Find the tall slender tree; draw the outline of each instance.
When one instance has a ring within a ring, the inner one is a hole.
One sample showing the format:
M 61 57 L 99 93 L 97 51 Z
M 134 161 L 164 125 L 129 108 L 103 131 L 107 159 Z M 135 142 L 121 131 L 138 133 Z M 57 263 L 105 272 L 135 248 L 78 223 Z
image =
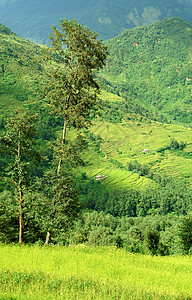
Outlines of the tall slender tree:
M 60 29 L 58 29 L 53 26 L 53 31 L 50 38 L 51 40 L 51 47 L 48 52 L 48 56 L 51 62 L 50 75 L 51 81 L 49 96 L 50 94 L 50 101 L 51 111 L 57 116 L 63 116 L 63 130 L 58 153 L 57 171 L 58 181 L 61 180 L 61 170 L 64 160 L 65 154 L 70 152 L 66 144 L 66 130 L 72 126 L 77 129 L 79 135 L 81 128 L 86 128 L 91 124 L 91 120 L 96 114 L 100 106 L 99 98 L 100 88 L 95 77 L 95 72 L 104 66 L 106 58 L 108 54 L 107 46 L 103 44 L 102 40 L 97 39 L 98 35 L 86 27 L 77 23 L 76 20 L 71 21 L 67 20 L 60 20 Z M 56 206 L 57 200 L 58 190 L 55 190 L 53 205 Z M 48 229 L 46 241 L 46 246 L 49 242 L 51 232 Z M 51 221 L 51 224 L 53 223 L 53 217 Z
M 100 89 L 95 77 L 95 72 L 104 66 L 108 51 L 102 40 L 97 39 L 98 35 L 94 32 L 90 31 L 90 29 L 79 24 L 74 20 L 72 21 L 66 20 L 60 22 L 60 30 L 53 26 L 53 31 L 50 38 L 52 51 L 49 51 L 50 57 L 52 61 L 51 76 L 51 80 L 50 101 L 52 112 L 59 116 L 63 116 L 63 132 L 61 140 L 62 147 L 66 144 L 66 131 L 71 125 L 78 129 L 84 128 L 91 124 L 91 118 L 97 111 L 99 107 L 99 103 L 98 96 Z M 64 147 L 60 154 L 57 172 L 59 174 L 62 163 L 62 158 Z
M 1 150 L 1 154 L 7 157 L 8 166 L 7 167 L 7 172 L 8 176 L 14 184 L 15 188 L 15 196 L 18 203 L 19 219 L 19 244 L 21 245 L 23 241 L 23 196 L 24 190 L 28 183 L 28 175 L 29 157 L 33 156 L 35 153 L 33 149 L 32 141 L 35 133 L 34 125 L 36 116 L 28 113 L 28 111 L 21 110 L 17 110 L 7 121 L 5 127 L 5 131 L 0 137 Z

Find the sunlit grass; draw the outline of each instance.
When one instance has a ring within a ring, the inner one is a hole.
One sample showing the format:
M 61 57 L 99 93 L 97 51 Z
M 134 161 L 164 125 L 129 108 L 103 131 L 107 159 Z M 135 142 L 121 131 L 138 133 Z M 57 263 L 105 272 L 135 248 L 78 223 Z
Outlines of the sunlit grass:
M 84 158 L 86 162 L 85 167 L 78 169 L 78 173 L 85 172 L 89 178 L 95 178 L 95 176 L 99 174 L 106 175 L 107 177 L 103 182 L 109 189 L 118 188 L 131 188 L 142 189 L 147 186 L 152 184 L 151 180 L 143 176 L 138 176 L 138 174 L 127 171 L 126 166 L 128 162 L 136 160 L 141 164 L 148 164 L 153 172 L 158 174 L 165 173 L 176 178 L 188 178 L 192 177 L 192 160 L 189 155 L 186 159 L 185 154 L 191 152 L 192 129 L 174 124 L 164 124 L 157 122 L 149 122 L 145 120 L 141 122 L 131 120 L 123 123 L 109 123 L 105 121 L 96 121 L 90 129 L 95 135 L 99 135 L 103 140 L 100 146 L 101 153 L 95 151 L 93 147 L 85 151 Z M 158 150 L 171 144 L 171 139 L 175 139 L 179 142 L 183 141 L 187 146 L 180 155 L 175 151 L 166 151 L 161 154 Z M 112 163 L 110 159 L 116 160 L 122 164 L 123 168 L 118 167 L 116 164 Z M 149 153 L 143 153 L 143 149 L 149 149 Z
M 192 298 L 192 257 L 155 257 L 131 254 L 124 251 L 112 247 L 108 248 L 92 248 L 80 246 L 66 247 L 51 247 L 25 246 L 21 247 L 15 246 L 2 246 L 0 248 L 0 282 L 1 288 L 0 296 L 10 295 L 19 296 L 15 299 L 24 299 L 24 295 L 31 299 L 35 292 L 36 299 L 46 299 L 46 292 L 49 292 L 50 299 L 55 299 L 64 295 L 73 295 L 75 299 L 104 299 L 185 299 L 188 295 L 188 299 Z

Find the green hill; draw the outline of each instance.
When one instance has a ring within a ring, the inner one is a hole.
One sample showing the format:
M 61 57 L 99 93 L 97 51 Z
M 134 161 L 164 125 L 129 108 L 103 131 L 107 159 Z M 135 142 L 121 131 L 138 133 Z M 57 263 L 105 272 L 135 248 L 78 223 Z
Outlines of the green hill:
M 26 40 L 20 38 L 16 35 L 9 29 L 1 24 L 0 25 L 0 96 L 0 114 L 8 113 L 8 111 L 13 111 L 16 107 L 25 105 L 36 102 L 41 100 L 43 96 L 42 94 L 43 88 L 41 87 L 45 85 L 45 76 L 43 73 L 44 68 L 41 62 L 39 61 L 41 57 L 41 47 Z
M 123 188 L 132 188 L 141 189 L 156 184 L 155 177 L 158 175 L 163 175 L 171 176 L 176 179 L 191 181 L 192 175 L 192 129 L 181 125 L 171 124 L 163 124 L 159 122 L 149 120 L 133 114 L 126 114 L 121 123 L 110 123 L 103 120 L 99 120 L 95 122 L 88 135 L 90 144 L 89 152 L 85 152 L 86 167 L 78 169 L 79 172 L 85 172 L 89 178 L 96 179 L 96 175 L 104 175 L 107 177 L 101 182 L 110 189 Z M 142 171 L 147 165 L 148 171 Z M 134 162 L 133 168 L 129 165 Z M 178 143 L 174 146 L 175 139 Z
M 192 110 L 191 102 L 192 76 L 191 78 L 192 48 L 192 24 L 177 18 L 170 18 L 146 27 L 140 27 L 126 31 L 114 39 L 108 42 L 110 54 L 107 63 L 106 68 L 100 72 L 100 76 L 106 81 L 107 88 L 114 91 L 119 95 L 146 108 L 151 111 L 157 111 L 166 116 L 171 120 L 176 120 L 182 123 L 186 123 L 191 124 L 192 121 L 191 116 Z
M 102 115 L 93 121 L 93 125 L 90 130 L 84 132 L 90 147 L 82 153 L 87 164 L 75 171 L 78 178 L 82 173 L 86 173 L 89 179 L 96 179 L 97 174 L 107 176 L 102 182 L 103 186 L 111 190 L 121 188 L 132 188 L 141 190 L 149 186 L 155 186 L 157 183 L 156 176 L 165 174 L 184 181 L 191 182 L 192 172 L 192 129 L 181 124 L 172 123 L 168 124 L 156 120 L 161 118 L 159 111 L 170 118 L 174 118 L 183 123 L 190 122 L 191 107 L 190 100 L 191 91 L 190 68 L 190 62 L 191 24 L 179 19 L 170 19 L 156 24 L 127 31 L 109 42 L 110 55 L 105 69 L 97 76 L 104 86 L 101 95 L 104 107 Z M 41 61 L 41 47 L 18 37 L 7 28 L 1 25 L 0 30 L 0 108 L 1 120 L 12 111 L 19 106 L 26 106 L 40 114 L 39 129 L 43 132 L 40 137 L 46 140 L 45 136 L 50 129 L 55 132 L 60 129 L 57 124 L 53 125 L 50 114 L 46 110 L 43 92 L 43 88 L 46 86 L 45 67 Z M 178 114 L 185 111 L 186 117 Z M 4 123 L 1 121 L 1 129 Z M 150 150 L 144 152 L 144 148 Z

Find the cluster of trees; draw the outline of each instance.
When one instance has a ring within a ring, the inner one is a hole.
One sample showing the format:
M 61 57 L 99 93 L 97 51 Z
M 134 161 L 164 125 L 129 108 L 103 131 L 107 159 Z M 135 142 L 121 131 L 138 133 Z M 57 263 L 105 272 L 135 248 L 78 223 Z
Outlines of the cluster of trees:
M 147 176 L 152 175 L 152 173 L 149 166 L 147 164 L 143 164 L 143 165 L 136 160 L 132 161 L 131 161 L 127 163 L 127 169 L 132 172 L 137 173 L 141 176 Z
M 119 218 L 103 212 L 91 211 L 93 212 L 86 212 L 79 218 L 69 236 L 69 243 L 76 243 L 74 244 L 82 243 L 93 246 L 105 246 L 114 245 L 118 247 L 122 247 L 128 251 L 136 253 L 160 255 L 192 254 L 192 216 L 190 215 L 180 217 L 172 214 L 165 216 L 147 216 L 146 218 L 138 217 L 130 217 L 126 216 Z
M 186 143 L 182 142 L 184 141 L 179 142 L 175 139 L 171 139 L 170 145 L 168 145 L 158 149 L 157 152 L 165 153 L 163 152 L 166 150 L 182 150 L 186 147 Z
M 129 252 L 145 254 L 160 255 L 192 255 L 192 218 L 191 214 L 184 216 L 176 216 L 175 214 L 161 215 L 141 217 L 131 217 L 127 216 L 117 217 L 102 211 L 81 210 L 75 221 L 69 217 L 68 207 L 64 205 L 63 197 L 59 203 L 58 201 L 54 212 L 50 208 L 50 199 L 45 200 L 40 193 L 35 192 L 26 194 L 25 203 L 25 226 L 24 239 L 25 243 L 35 243 L 40 245 L 44 245 L 49 223 L 55 212 L 55 218 L 52 219 L 51 243 L 56 243 L 60 245 L 79 244 L 84 244 L 90 246 L 115 246 L 123 248 Z M 0 225 L 2 229 L 0 233 L 0 242 L 8 243 L 17 242 L 17 230 L 19 229 L 16 202 L 13 201 L 12 193 L 6 191 L 0 195 L 1 204 L 0 211 L 1 212 Z M 72 209 L 74 217 L 74 206 Z M 66 179 L 64 183 L 66 186 Z
M 164 215 L 172 213 L 179 215 L 186 215 L 192 208 L 191 204 L 192 194 L 192 188 L 181 181 L 174 181 L 174 179 L 170 177 L 157 175 L 153 174 L 153 179 L 155 179 L 156 185 L 140 191 L 128 189 L 124 189 L 112 191 L 107 190 L 105 186 L 100 183 L 93 180 L 84 180 L 79 184 L 78 188 L 81 192 L 81 201 L 87 208 L 108 213 L 116 217 L 121 217 L 125 216 L 132 217 L 145 217 L 149 215 Z
M 4 174 L 9 180 L 8 186 L 10 192 L 4 192 L 1 196 L 2 200 L 0 204 L 1 213 L 0 218 L 2 233 L 4 233 L 15 226 L 15 215 L 18 215 L 19 220 L 18 224 L 19 240 L 19 245 L 24 241 L 34 241 L 35 232 L 39 232 L 45 237 L 46 232 L 45 244 L 47 245 L 52 237 L 53 241 L 58 235 L 58 230 L 62 234 L 73 222 L 79 211 L 79 206 L 76 191 L 70 175 L 71 166 L 74 166 L 83 162 L 78 152 L 84 147 L 80 129 L 87 128 L 91 123 L 91 118 L 97 113 L 99 106 L 98 94 L 101 90 L 95 79 L 94 72 L 103 67 L 108 53 L 107 48 L 102 41 L 97 39 L 97 35 L 88 28 L 78 24 L 75 20 L 71 21 L 65 20 L 60 22 L 60 30 L 53 27 L 53 31 L 51 37 L 51 48 L 46 49 L 45 54 L 45 60 L 51 63 L 50 73 L 48 75 L 50 79 L 49 90 L 50 111 L 57 119 L 62 117 L 63 128 L 62 133 L 62 137 L 50 145 L 53 158 L 46 171 L 40 174 L 31 171 L 42 159 L 42 154 L 37 151 L 35 137 L 36 133 L 35 126 L 35 120 L 38 116 L 32 115 L 27 111 L 18 110 L 7 120 L 0 138 L 1 148 L 1 155 L 3 159 L 1 162 L 1 168 L 5 170 Z M 76 138 L 73 142 L 67 141 L 66 135 L 67 131 L 71 127 L 76 129 Z M 10 208 L 13 214 L 9 216 Z M 5 240 L 9 239 L 5 233 Z

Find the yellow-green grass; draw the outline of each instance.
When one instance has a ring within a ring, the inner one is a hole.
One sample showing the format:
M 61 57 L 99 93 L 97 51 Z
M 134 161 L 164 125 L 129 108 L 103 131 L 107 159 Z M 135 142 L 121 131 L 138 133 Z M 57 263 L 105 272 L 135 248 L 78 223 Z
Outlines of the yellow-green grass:
M 89 151 L 85 156 L 86 163 L 85 167 L 81 167 L 76 170 L 77 173 L 84 172 L 85 172 L 88 177 L 89 178 L 96 179 L 97 174 L 98 175 L 104 175 L 107 177 L 101 182 L 109 188 L 125 188 L 130 187 L 128 188 L 137 187 L 143 187 L 147 184 L 151 183 L 151 180 L 148 179 L 144 177 L 140 177 L 138 174 L 119 168 L 115 165 L 111 163 L 109 159 L 105 159 L 104 157 L 93 151 Z
M 97 248 L 91 248 L 83 246 L 57 247 L 20 246 L 8 245 L 0 245 L 0 299 L 28 299 L 132 299 L 192 299 L 192 257 L 156 257 L 131 254 L 113 247 Z
M 113 94 L 104 90 L 101 90 L 101 94 L 100 94 L 99 98 L 104 101 L 113 102 L 117 103 L 118 102 L 123 101 L 125 100 L 121 97 L 115 94 Z

